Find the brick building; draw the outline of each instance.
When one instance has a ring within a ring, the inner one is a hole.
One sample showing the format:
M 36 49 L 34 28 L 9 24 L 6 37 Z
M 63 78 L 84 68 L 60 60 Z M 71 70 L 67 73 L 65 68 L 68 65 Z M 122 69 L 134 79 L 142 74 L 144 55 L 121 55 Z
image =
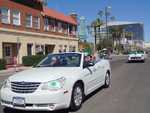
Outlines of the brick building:
M 78 39 L 76 34 L 77 30 L 77 23 L 76 16 L 75 14 L 69 15 L 67 16 L 62 13 L 56 11 L 43 6 L 42 4 L 42 0 L 0 0 L 0 58 L 2 58 L 6 59 L 8 65 L 9 64 L 13 64 L 14 58 L 16 58 L 18 63 L 21 64 L 22 62 L 22 57 L 24 56 L 31 55 L 35 55 L 39 53 L 46 54 L 51 53 L 55 53 L 63 51 L 78 51 Z

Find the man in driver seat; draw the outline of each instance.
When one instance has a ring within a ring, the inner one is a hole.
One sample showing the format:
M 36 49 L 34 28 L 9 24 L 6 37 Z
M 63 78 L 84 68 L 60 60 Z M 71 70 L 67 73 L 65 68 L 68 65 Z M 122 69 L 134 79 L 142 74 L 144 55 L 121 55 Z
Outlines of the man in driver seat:
M 59 63 L 58 59 L 56 57 L 52 57 L 50 64 L 52 66 L 57 66 Z

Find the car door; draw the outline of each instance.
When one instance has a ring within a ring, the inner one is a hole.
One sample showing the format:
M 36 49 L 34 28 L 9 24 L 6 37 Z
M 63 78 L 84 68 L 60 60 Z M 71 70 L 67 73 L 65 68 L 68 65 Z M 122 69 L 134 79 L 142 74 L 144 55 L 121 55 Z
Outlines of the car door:
M 85 89 L 87 93 L 88 94 L 95 90 L 96 89 L 95 86 L 96 88 L 96 83 L 97 79 L 96 75 L 94 71 L 95 70 L 94 66 L 92 66 L 84 68 L 82 73 L 83 75 L 83 79 L 86 87 L 85 88 L 87 89 Z
M 95 63 L 94 67 L 95 71 L 95 75 L 97 80 L 96 82 L 97 86 L 99 86 L 103 85 L 105 78 L 105 73 L 106 75 L 105 70 L 105 61 L 103 59 L 99 60 L 99 61 Z

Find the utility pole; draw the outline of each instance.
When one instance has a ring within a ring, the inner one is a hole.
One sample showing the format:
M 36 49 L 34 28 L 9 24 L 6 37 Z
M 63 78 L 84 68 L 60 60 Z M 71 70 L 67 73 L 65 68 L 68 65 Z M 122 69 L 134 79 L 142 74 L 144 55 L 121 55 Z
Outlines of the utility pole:
M 96 51 L 97 47 L 96 49 L 97 39 L 97 29 L 96 28 L 98 27 L 94 26 L 94 34 L 95 38 L 94 45 L 94 51 Z

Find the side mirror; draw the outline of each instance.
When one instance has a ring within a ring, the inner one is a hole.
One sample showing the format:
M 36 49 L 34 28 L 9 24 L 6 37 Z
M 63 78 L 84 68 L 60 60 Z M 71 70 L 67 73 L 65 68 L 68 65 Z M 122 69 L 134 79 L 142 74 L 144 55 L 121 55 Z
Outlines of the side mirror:
M 94 63 L 92 62 L 84 62 L 83 67 L 84 68 L 91 67 L 89 66 L 94 66 Z
M 32 67 L 34 68 L 37 67 L 37 63 L 34 63 Z

